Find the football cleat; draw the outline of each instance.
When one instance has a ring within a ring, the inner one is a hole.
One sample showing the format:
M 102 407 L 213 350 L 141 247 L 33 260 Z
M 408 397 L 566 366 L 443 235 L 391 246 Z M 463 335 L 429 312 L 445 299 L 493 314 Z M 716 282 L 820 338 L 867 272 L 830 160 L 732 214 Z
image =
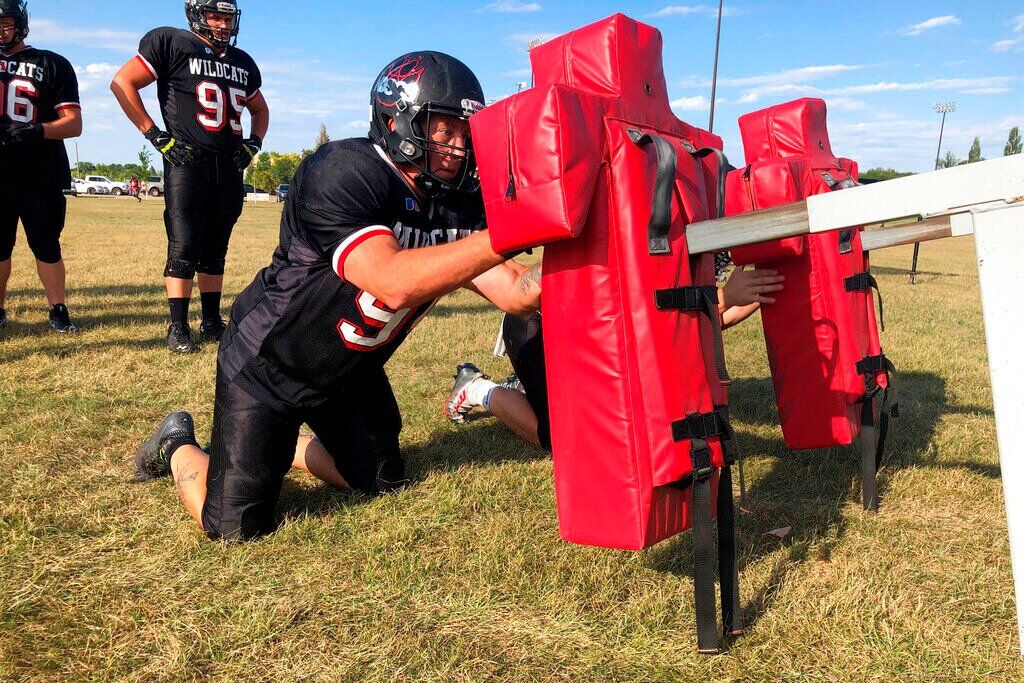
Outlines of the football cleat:
M 226 329 L 222 317 L 203 319 L 199 331 L 200 341 L 207 343 L 218 343 Z
M 502 382 L 498 386 L 501 388 L 513 391 L 517 391 L 521 393 L 525 393 L 525 389 L 517 374 L 513 372 Z
M 52 308 L 49 314 L 49 326 L 55 331 L 60 334 L 72 334 L 78 332 L 78 329 L 71 320 L 67 307 L 63 304 L 58 304 Z
M 444 416 L 455 424 L 464 424 L 469 413 L 480 405 L 471 401 L 468 396 L 468 391 L 471 384 L 478 379 L 488 379 L 473 363 L 465 363 L 458 366 L 454 379 L 454 386 L 443 407 Z
M 172 323 L 168 329 L 167 344 L 169 349 L 172 353 L 183 354 L 189 354 L 199 352 L 199 347 L 193 342 L 191 330 L 187 324 L 183 325 L 179 323 Z
M 135 461 L 134 475 L 137 482 L 143 482 L 171 475 L 169 445 L 184 440 L 195 443 L 194 422 L 192 416 L 186 412 L 175 412 L 166 417 L 154 434 L 139 447 L 134 457 Z
M 0 306 L 0 330 L 5 330 L 8 326 L 8 318 L 6 310 Z

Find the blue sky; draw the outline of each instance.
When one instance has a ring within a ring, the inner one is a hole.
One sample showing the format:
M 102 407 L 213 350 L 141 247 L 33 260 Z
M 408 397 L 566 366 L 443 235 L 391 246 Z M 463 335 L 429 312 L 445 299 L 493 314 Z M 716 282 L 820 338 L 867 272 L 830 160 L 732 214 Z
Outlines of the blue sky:
M 932 168 L 940 123 L 931 106 L 938 100 L 955 99 L 959 110 L 948 119 L 944 148 L 965 157 L 972 138 L 980 135 L 985 156 L 1000 156 L 1010 127 L 1024 124 L 1021 66 L 1024 61 L 1024 1 L 986 0 L 978 2 L 865 0 L 851 3 L 795 0 L 726 0 L 716 131 L 725 138 L 727 151 L 736 164 L 742 159 L 736 122 L 740 114 L 807 94 L 823 97 L 829 104 L 833 147 L 838 154 L 856 159 L 864 166 L 891 166 L 920 172 Z M 368 90 L 377 71 L 394 56 L 413 49 L 436 49 L 459 57 L 478 73 L 490 100 L 514 92 L 517 82 L 529 80 L 526 46 L 532 37 L 556 35 L 620 11 L 658 27 L 665 37 L 665 71 L 677 116 L 691 123 L 706 126 L 714 41 L 714 0 L 633 2 L 526 0 L 339 2 L 332 0 L 239 0 L 244 14 L 239 46 L 249 51 L 261 66 L 274 121 L 264 148 L 291 152 L 310 146 L 322 120 L 334 138 L 362 135 L 366 129 Z M 185 26 L 181 0 L 146 0 L 136 3 L 84 3 L 79 0 L 29 0 L 33 28 L 29 43 L 65 54 L 77 68 L 83 91 L 85 133 L 78 143 L 81 160 L 112 162 L 133 160 L 144 141 L 121 114 L 106 86 L 117 67 L 133 55 L 140 36 L 157 25 Z

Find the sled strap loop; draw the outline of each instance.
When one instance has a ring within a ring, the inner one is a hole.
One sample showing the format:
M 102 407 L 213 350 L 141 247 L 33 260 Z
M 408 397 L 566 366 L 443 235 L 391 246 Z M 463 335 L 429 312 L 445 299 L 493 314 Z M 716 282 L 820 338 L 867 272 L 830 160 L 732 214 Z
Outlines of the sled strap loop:
M 633 142 L 639 146 L 653 145 L 656 153 L 657 161 L 656 179 L 648 228 L 648 244 L 649 254 L 656 255 L 670 254 L 671 250 L 668 237 L 670 228 L 677 162 L 677 154 L 672 144 L 660 136 L 642 133 L 631 128 L 628 133 Z
M 880 290 L 877 281 L 870 271 L 866 271 L 849 277 L 844 280 L 844 288 L 846 292 L 851 292 L 874 289 L 877 295 L 879 304 L 879 322 L 882 332 L 885 332 L 884 317 L 884 304 Z
M 692 286 L 655 291 L 655 306 L 660 310 L 674 310 L 702 312 L 707 315 L 712 326 L 714 356 L 717 375 L 720 383 L 726 386 L 733 384 L 726 365 L 721 323 L 718 310 L 718 289 L 713 286 Z
M 714 471 L 711 460 L 711 451 L 706 441 L 694 438 L 691 447 L 691 456 L 693 468 L 691 495 L 691 514 L 693 539 L 695 607 L 699 654 L 717 654 L 721 652 L 721 641 L 718 628 L 718 617 L 716 609 L 714 546 L 711 486 Z

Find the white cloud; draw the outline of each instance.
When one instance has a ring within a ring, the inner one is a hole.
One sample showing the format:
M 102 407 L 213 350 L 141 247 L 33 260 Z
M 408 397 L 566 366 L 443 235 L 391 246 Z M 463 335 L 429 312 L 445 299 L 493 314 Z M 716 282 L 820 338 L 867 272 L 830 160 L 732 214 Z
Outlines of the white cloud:
M 980 88 L 961 91 L 963 94 L 978 95 L 997 95 L 1006 94 L 1012 92 L 1012 88 L 1000 87 L 992 87 L 988 88 Z
M 749 90 L 740 97 L 739 102 L 745 104 L 755 103 L 767 96 L 815 96 L 823 98 L 898 92 L 937 91 L 952 91 L 965 94 L 986 95 L 1004 94 L 1011 91 L 1011 87 L 1018 79 L 1014 77 L 984 77 L 978 78 L 940 79 L 916 82 L 880 82 L 872 84 L 845 86 L 833 88 L 820 88 L 807 84 L 786 84 L 767 86 Z
M 719 8 L 705 5 L 686 6 L 682 5 L 674 5 L 672 6 L 667 6 L 662 9 L 652 13 L 647 14 L 646 17 L 651 18 L 671 16 L 682 16 L 701 15 L 717 17 Z M 731 16 L 741 13 L 737 9 L 727 7 L 723 9 L 723 16 Z
M 1013 21 L 1014 29 L 1013 27 L 1014 32 L 1024 32 L 1024 14 L 1014 17 Z
M 945 15 L 947 16 L 934 17 L 914 25 L 908 26 L 900 30 L 900 33 L 905 36 L 917 36 L 922 34 L 927 31 L 937 28 L 949 26 L 959 26 L 963 24 L 962 20 L 954 15 Z
M 31 25 L 31 35 L 33 40 L 42 43 L 69 44 L 92 48 L 116 50 L 131 52 L 137 50 L 141 35 L 132 32 L 102 28 L 89 28 L 67 25 L 45 18 L 33 18 Z
M 710 99 L 702 95 L 691 97 L 685 97 L 674 100 L 669 105 L 675 110 L 683 112 L 689 112 L 693 111 L 700 112 L 710 111 Z M 725 105 L 728 101 L 722 98 L 716 98 L 716 106 Z
M 545 42 L 550 40 L 559 36 L 561 34 L 546 32 L 524 32 L 510 35 L 506 37 L 506 41 L 518 50 L 525 51 L 527 50 L 531 42 L 536 41 Z
M 833 77 L 841 74 L 864 69 L 865 65 L 826 65 L 805 67 L 756 76 L 737 78 L 723 78 L 719 80 L 720 85 L 727 87 L 742 87 L 759 85 L 786 84 L 813 81 Z
M 1020 39 L 1012 39 L 1002 40 L 995 43 L 991 49 L 995 52 L 1007 52 L 1019 46 L 1024 45 L 1024 38 Z
M 520 0 L 497 0 L 483 7 L 483 11 L 492 11 L 502 13 L 512 13 L 535 12 L 544 9 L 541 4 L 534 2 L 527 3 Z

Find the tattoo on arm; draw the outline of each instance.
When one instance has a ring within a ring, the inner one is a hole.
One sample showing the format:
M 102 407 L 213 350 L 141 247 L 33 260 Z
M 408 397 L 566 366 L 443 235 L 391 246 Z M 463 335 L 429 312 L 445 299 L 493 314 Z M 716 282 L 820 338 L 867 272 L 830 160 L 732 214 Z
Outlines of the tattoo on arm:
M 535 288 L 539 288 L 541 284 L 542 274 L 542 265 L 538 263 L 526 270 L 518 279 L 518 285 L 521 293 L 525 295 L 531 292 Z

